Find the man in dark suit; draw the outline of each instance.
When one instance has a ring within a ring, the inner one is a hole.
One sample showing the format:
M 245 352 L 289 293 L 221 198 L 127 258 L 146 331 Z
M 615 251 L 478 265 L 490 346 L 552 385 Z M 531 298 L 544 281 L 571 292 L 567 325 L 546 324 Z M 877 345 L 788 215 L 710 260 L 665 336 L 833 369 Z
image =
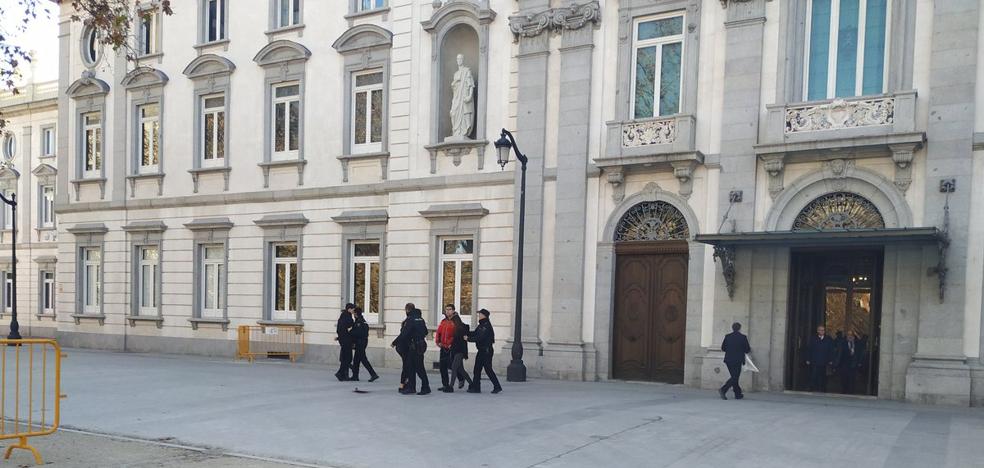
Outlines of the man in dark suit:
M 849 394 L 854 394 L 854 385 L 858 371 L 864 362 L 865 345 L 863 341 L 857 340 L 853 331 L 848 331 L 845 340 L 840 343 L 838 370 L 842 380 L 842 393 Z
M 352 314 L 355 308 L 354 304 L 348 303 L 342 311 L 336 324 L 336 340 L 340 345 L 339 359 L 340 365 L 338 371 L 334 374 L 339 381 L 345 381 L 350 380 L 349 370 L 352 363 L 353 341 L 351 334 L 351 329 L 354 324 L 354 320 Z
M 739 383 L 742 366 L 745 362 L 745 355 L 751 351 L 749 342 L 746 336 L 740 333 L 741 323 L 735 322 L 732 326 L 733 332 L 725 336 L 721 349 L 725 353 L 724 362 L 728 369 L 731 378 L 719 390 L 720 398 L 727 400 L 726 394 L 729 388 L 734 390 L 735 399 L 743 399 L 743 393 Z
M 825 334 L 825 327 L 821 325 L 817 327 L 817 333 L 810 340 L 807 350 L 807 358 L 806 365 L 810 367 L 811 377 L 810 391 L 819 392 L 826 392 L 826 374 L 828 366 L 833 366 L 834 362 L 834 352 L 835 352 L 833 340 Z

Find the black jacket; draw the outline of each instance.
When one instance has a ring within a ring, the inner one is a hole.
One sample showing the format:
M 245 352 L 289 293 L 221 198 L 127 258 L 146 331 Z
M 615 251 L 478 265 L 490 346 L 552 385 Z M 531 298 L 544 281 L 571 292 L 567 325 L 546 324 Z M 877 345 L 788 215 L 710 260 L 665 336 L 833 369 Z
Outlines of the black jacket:
M 392 345 L 400 356 L 404 356 L 409 349 L 409 343 L 406 338 L 407 338 L 405 331 L 410 320 L 409 316 L 403 321 L 401 322 L 400 333 L 392 342 L 391 346 Z
M 459 354 L 464 354 L 465 358 L 467 359 L 468 350 L 467 339 L 469 332 L 470 334 L 469 326 L 463 323 L 461 327 L 455 327 L 455 332 L 453 341 L 450 349 L 452 356 Z
M 422 354 L 426 349 L 426 337 L 429 332 L 427 328 L 426 323 L 419 313 L 414 313 L 409 316 L 402 327 L 400 335 L 396 338 L 398 343 L 406 343 L 408 349 Z
M 745 364 L 745 355 L 751 351 L 749 342 L 747 336 L 736 331 L 726 335 L 721 346 L 721 350 L 725 353 L 724 362 L 728 364 L 736 363 L 741 364 Z
M 352 314 L 342 310 L 336 325 L 336 329 L 337 341 L 341 344 L 345 345 L 346 344 L 350 345 L 352 342 L 352 338 L 350 334 L 350 330 L 354 323 L 352 316 Z
M 822 341 L 819 336 L 814 334 L 810 339 L 806 356 L 811 365 L 826 365 L 834 362 L 835 354 L 833 339 L 825 335 Z
M 488 319 L 482 319 L 474 331 L 468 333 L 468 341 L 474 342 L 479 352 L 490 352 L 495 340 L 494 331 Z
M 854 339 L 854 354 L 851 355 L 848 341 L 845 339 L 840 343 L 839 358 L 838 366 L 845 368 L 858 368 L 864 363 L 865 355 L 865 343 L 860 340 Z
M 354 324 L 350 330 L 350 335 L 353 341 L 354 346 L 360 349 L 365 349 L 368 344 L 369 326 L 364 318 L 358 318 L 354 320 Z

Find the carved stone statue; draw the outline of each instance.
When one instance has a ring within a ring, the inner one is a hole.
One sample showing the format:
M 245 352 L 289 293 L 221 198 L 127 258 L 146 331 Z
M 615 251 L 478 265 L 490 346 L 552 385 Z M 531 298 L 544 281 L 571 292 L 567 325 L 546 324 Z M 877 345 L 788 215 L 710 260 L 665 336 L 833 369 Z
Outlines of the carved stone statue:
M 473 97 L 475 82 L 470 68 L 464 65 L 464 56 L 459 53 L 456 57 L 458 68 L 452 79 L 452 97 L 450 113 L 452 132 L 451 136 L 446 140 L 466 140 L 471 132 L 474 118 L 475 106 Z

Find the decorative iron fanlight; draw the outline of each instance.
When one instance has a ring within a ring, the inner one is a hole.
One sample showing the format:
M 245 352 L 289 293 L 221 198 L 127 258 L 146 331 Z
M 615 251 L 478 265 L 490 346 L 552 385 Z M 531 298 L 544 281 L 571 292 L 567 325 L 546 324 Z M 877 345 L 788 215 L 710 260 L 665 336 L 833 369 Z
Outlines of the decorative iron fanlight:
M 684 240 L 689 238 L 689 231 L 687 223 L 682 213 L 676 208 L 668 203 L 660 201 L 638 203 L 622 216 L 617 227 L 614 240 L 618 242 L 670 240 Z
M 876 207 L 867 199 L 859 195 L 847 192 L 835 192 L 820 197 L 814 200 L 801 210 L 793 224 L 792 230 L 816 230 L 820 231 L 831 230 L 871 229 L 885 227 L 884 219 Z

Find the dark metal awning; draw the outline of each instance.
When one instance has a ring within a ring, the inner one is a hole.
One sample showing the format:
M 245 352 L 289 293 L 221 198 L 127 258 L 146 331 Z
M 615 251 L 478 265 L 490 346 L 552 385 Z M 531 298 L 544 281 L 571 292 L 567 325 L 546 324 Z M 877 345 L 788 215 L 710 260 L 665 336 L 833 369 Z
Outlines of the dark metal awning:
M 923 244 L 940 242 L 944 237 L 941 231 L 934 227 L 921 227 L 917 228 L 893 228 L 850 230 L 806 231 L 769 231 L 696 235 L 695 241 L 716 246 L 734 247 L 753 246 L 869 246 L 897 243 L 914 243 Z

